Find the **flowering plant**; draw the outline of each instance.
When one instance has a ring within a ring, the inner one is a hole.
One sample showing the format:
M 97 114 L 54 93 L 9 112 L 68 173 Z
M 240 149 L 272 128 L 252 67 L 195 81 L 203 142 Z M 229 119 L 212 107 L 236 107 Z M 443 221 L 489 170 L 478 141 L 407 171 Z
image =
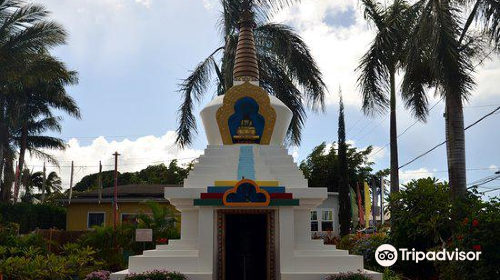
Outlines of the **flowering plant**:
M 149 271 L 141 273 L 132 273 L 126 276 L 125 280 L 187 280 L 187 279 L 183 274 L 176 272 L 172 272 L 165 270 L 152 270 L 154 271 Z
M 105 270 L 98 270 L 100 271 L 95 271 L 88 274 L 85 278 L 85 280 L 109 280 L 110 274 L 110 272 Z

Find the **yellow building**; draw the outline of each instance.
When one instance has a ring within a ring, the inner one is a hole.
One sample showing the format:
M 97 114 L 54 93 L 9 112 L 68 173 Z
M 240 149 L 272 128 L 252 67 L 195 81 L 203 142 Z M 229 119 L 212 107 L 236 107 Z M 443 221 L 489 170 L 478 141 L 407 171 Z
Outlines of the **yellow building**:
M 99 196 L 99 190 L 94 190 L 90 192 L 76 194 L 70 201 L 67 199 L 62 201 L 67 205 L 66 230 L 72 231 L 85 230 L 89 229 L 95 225 L 102 225 L 113 226 L 114 222 L 114 207 L 113 203 L 114 193 L 114 187 L 109 188 L 103 188 L 101 191 L 101 196 Z M 156 201 L 163 205 L 174 208 L 164 197 L 164 189 L 172 187 L 180 187 L 180 185 L 156 185 L 135 184 L 129 185 L 118 186 L 117 191 L 118 195 L 117 224 L 124 222 L 134 222 L 137 214 L 142 213 L 150 214 L 151 210 L 144 202 L 149 200 Z

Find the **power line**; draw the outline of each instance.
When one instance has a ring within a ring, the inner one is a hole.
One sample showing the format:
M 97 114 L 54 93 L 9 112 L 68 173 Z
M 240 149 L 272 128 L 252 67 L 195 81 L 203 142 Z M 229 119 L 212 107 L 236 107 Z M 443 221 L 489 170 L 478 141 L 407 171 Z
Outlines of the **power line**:
M 398 169 L 400 169 L 412 163 L 430 153 L 439 147 L 445 144 L 447 141 L 445 140 L 424 153 L 420 155 L 408 162 L 399 167 Z M 500 110 L 500 106 L 496 108 L 496 109 L 489 113 L 485 115 L 470 125 L 465 128 L 464 131 L 474 126 L 488 117 L 494 114 L 498 111 Z
M 418 123 L 421 121 L 417 120 L 416 120 L 401 133 L 398 135 L 396 139 L 397 139 L 402 136 Z M 387 143 L 387 144 L 382 147 L 374 153 L 369 156 L 374 156 L 386 148 L 390 145 L 390 142 Z M 440 102 L 443 99 L 439 99 L 429 110 L 429 112 L 433 110 Z

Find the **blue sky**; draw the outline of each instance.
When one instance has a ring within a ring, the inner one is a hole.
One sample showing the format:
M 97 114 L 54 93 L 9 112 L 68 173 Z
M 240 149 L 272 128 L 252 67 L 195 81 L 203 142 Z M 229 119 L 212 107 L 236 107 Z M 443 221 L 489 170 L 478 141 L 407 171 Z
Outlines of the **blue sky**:
M 123 154 L 120 163 L 123 171 L 139 170 L 152 163 L 167 162 L 173 158 L 190 159 L 200 154 L 207 143 L 199 122 L 200 132 L 193 146 L 183 151 L 173 145 L 177 109 L 180 103 L 177 84 L 203 59 L 221 44 L 216 22 L 220 13 L 219 1 L 213 0 L 35 0 L 53 12 L 52 17 L 65 26 L 69 33 L 68 44 L 57 48 L 52 52 L 65 61 L 69 67 L 79 72 L 80 83 L 68 90 L 82 108 L 83 120 L 65 118 L 62 136 L 70 145 L 66 152 L 53 152 L 60 159 L 63 184 L 67 187 L 69 180 L 69 161 L 75 160 L 77 180 L 86 174 L 96 171 L 97 161 L 102 160 L 106 168 L 111 168 L 111 153 L 116 150 Z M 273 20 L 293 26 L 309 46 L 323 72 L 329 91 L 326 114 L 309 114 L 301 146 L 289 148 L 297 160 L 301 160 L 317 145 L 324 141 L 331 142 L 337 138 L 338 88 L 342 87 L 346 104 L 347 138 L 360 148 L 373 144 L 375 152 L 388 143 L 389 121 L 386 115 L 371 118 L 363 116 L 360 110 L 360 97 L 355 84 L 357 63 L 373 37 L 373 31 L 363 19 L 357 0 L 305 1 L 277 13 Z M 494 173 L 500 165 L 500 115 L 496 114 L 466 132 L 468 180 L 470 182 Z M 500 61 L 497 55 L 476 70 L 477 86 L 465 110 L 465 123 L 469 124 L 500 105 L 500 91 L 497 86 L 500 75 Z M 426 124 L 417 124 L 399 138 L 400 164 L 404 163 L 444 140 L 443 105 L 441 101 L 432 111 Z M 404 168 L 401 175 L 403 181 L 429 175 L 447 178 L 445 146 Z M 401 133 L 415 121 L 400 104 L 398 110 L 398 128 Z M 388 150 L 384 149 L 372 157 L 376 169 L 388 168 Z M 41 161 L 31 158 L 27 163 L 34 169 L 40 169 Z M 214 93 L 211 89 L 202 104 L 208 102 Z M 493 181 L 489 186 L 500 186 L 498 181 Z M 438 100 L 431 98 L 431 106 Z

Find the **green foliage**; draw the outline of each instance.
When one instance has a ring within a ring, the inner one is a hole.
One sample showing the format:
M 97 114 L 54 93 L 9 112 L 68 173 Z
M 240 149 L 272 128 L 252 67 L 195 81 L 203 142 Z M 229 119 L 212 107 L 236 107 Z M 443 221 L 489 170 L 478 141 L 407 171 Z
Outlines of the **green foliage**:
M 95 251 L 88 247 L 79 247 L 74 244 L 69 244 L 64 247 L 60 255 L 49 253 L 40 248 L 31 246 L 27 248 L 17 247 L 13 243 L 8 247 L 0 247 L 0 273 L 7 279 L 32 280 L 32 279 L 43 280 L 63 280 L 74 278 L 81 279 L 102 264 L 94 258 Z
M 300 167 L 308 181 L 310 186 L 329 187 L 329 191 L 338 191 L 339 158 L 334 142 L 328 149 L 326 149 L 327 145 L 324 141 L 323 143 L 314 148 L 307 158 L 301 162 Z M 358 151 L 357 147 L 352 147 L 348 144 L 346 144 L 347 148 L 348 177 L 352 185 L 363 180 L 369 180 L 371 177 L 372 167 L 373 163 L 368 161 L 368 155 L 372 152 L 372 147 L 370 146 L 364 150 Z
M 183 181 L 187 176 L 192 167 L 192 163 L 185 167 L 179 166 L 176 160 L 172 160 L 167 167 L 165 164 L 151 165 L 140 171 L 136 172 L 118 173 L 118 185 L 137 184 L 182 184 Z M 75 186 L 73 190 L 81 192 L 98 188 L 98 173 L 93 173 L 95 174 L 85 175 Z M 114 184 L 114 171 L 103 171 L 101 175 L 103 187 L 112 187 Z
M 326 280 L 370 280 L 371 278 L 364 274 L 360 273 L 338 273 L 340 274 L 333 275 L 326 278 Z
M 357 233 L 359 234 L 352 234 L 344 236 L 340 241 L 338 245 L 339 249 L 349 250 L 349 253 L 363 256 L 365 267 L 374 270 L 379 271 L 383 271 L 382 267 L 378 265 L 375 259 L 375 251 L 380 245 L 388 243 L 389 239 L 385 233 L 363 234 Z
M 418 251 L 426 251 L 437 246 L 444 246 L 446 241 L 451 235 L 452 230 L 451 215 L 452 202 L 449 187 L 447 183 L 442 183 L 434 178 L 426 178 L 412 181 L 405 185 L 405 188 L 398 193 L 391 194 L 390 199 L 391 204 L 396 206 L 390 209 L 392 223 L 391 236 L 391 244 L 397 248 L 414 248 Z M 404 262 L 400 261 L 397 263 L 406 276 L 414 276 L 428 278 L 435 274 L 432 262 L 423 261 L 416 264 L 413 262 Z
M 138 216 L 139 223 L 138 224 L 138 228 L 148 228 L 153 229 L 153 240 L 157 240 L 161 238 L 176 239 L 180 237 L 178 229 L 175 226 L 175 222 L 177 222 L 177 219 L 173 210 L 169 207 L 163 206 L 157 202 L 153 201 L 147 201 L 146 204 L 150 207 L 152 215 L 141 213 Z
M 172 239 L 179 238 L 179 230 L 174 226 L 175 218 L 173 211 L 169 208 L 163 206 L 156 202 L 149 201 L 145 203 L 151 208 L 152 216 L 145 214 L 138 214 L 138 225 L 128 224 L 123 224 L 118 226 L 116 232 L 113 227 L 105 226 L 95 226 L 92 230 L 80 237 L 78 244 L 82 247 L 88 246 L 92 248 L 96 251 L 96 258 L 104 262 L 103 269 L 115 270 L 124 269 L 128 261 L 128 256 L 133 255 L 140 254 L 143 249 L 150 249 L 155 243 L 142 244 L 135 241 L 135 228 L 149 228 L 153 229 L 153 240 L 164 238 Z
M 18 203 L 14 204 L 6 203 L 0 203 L 0 210 L 2 221 L 2 223 L 14 222 L 19 224 L 20 230 L 19 228 L 20 233 L 29 233 L 37 228 L 42 229 L 51 229 L 49 228 L 65 229 L 66 223 L 66 210 L 65 208 L 49 204 L 40 204 Z
M 444 262 L 435 263 L 440 273 L 440 279 L 447 280 L 487 280 L 500 279 L 500 269 L 498 265 L 500 262 L 500 242 L 498 234 L 500 231 L 500 202 L 498 198 L 494 198 L 490 201 L 486 202 L 482 201 L 478 197 L 471 196 L 468 201 L 468 215 L 466 219 L 460 223 L 451 241 L 447 243 L 447 249 L 452 250 L 457 249 L 461 251 L 481 251 L 480 261 Z
M 402 278 L 402 277 L 393 271 L 386 267 L 383 271 L 383 280 L 401 280 Z
M 155 270 L 153 271 L 135 274 L 130 274 L 124 279 L 129 280 L 186 280 L 187 278 L 183 275 L 177 272 L 172 272 L 161 270 Z
M 128 260 L 123 256 L 126 251 L 127 255 L 140 253 L 141 245 L 135 242 L 135 227 L 132 225 L 124 224 L 119 226 L 118 226 L 116 232 L 113 227 L 103 226 L 97 226 L 93 227 L 93 230 L 81 236 L 78 242 L 79 246 L 84 247 L 89 247 L 94 248 L 96 259 L 103 261 L 104 265 L 100 268 L 112 270 L 124 269 Z

